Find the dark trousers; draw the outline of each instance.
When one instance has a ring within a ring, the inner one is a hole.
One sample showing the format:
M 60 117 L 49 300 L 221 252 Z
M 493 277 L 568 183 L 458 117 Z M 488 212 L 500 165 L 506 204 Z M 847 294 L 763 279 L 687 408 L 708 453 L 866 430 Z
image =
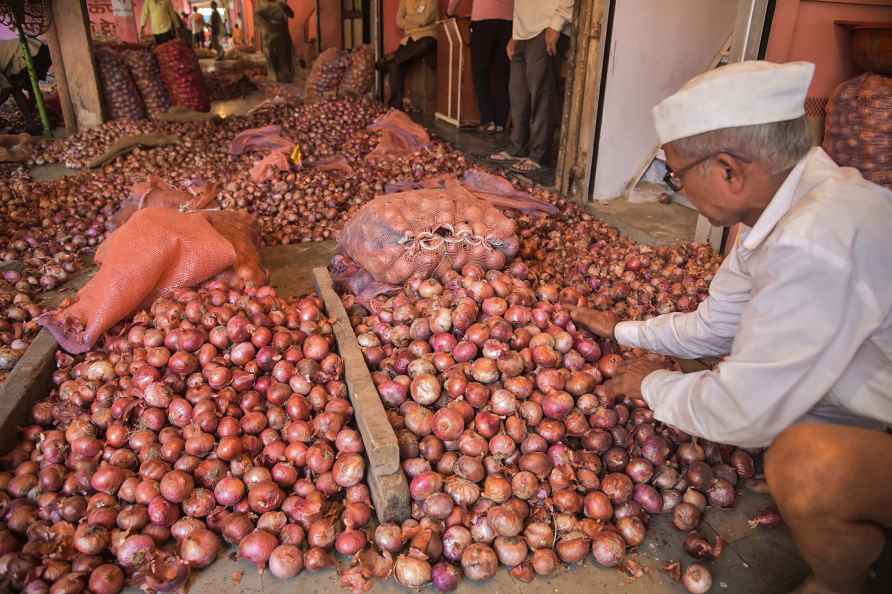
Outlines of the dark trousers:
M 214 50 L 217 54 L 216 59 L 221 61 L 224 57 L 224 51 L 221 44 L 219 34 L 216 35 L 212 34 L 210 46 L 210 49 Z
M 389 68 L 389 77 L 391 93 L 389 105 L 401 110 L 404 94 L 404 84 L 405 78 L 412 61 L 422 58 L 428 54 L 436 51 L 436 39 L 428 36 L 417 40 L 409 40 L 406 44 L 399 47 L 396 52 Z
M 283 28 L 284 30 L 274 32 L 267 37 L 267 61 L 269 69 L 274 73 L 277 82 L 292 83 L 294 76 L 293 53 L 293 47 L 291 37 L 287 30 Z
M 530 40 L 517 41 L 510 72 L 510 93 L 512 124 L 512 153 L 516 156 L 525 156 L 541 164 L 546 163 L 559 116 L 560 102 L 558 91 L 560 64 L 569 44 L 568 36 L 561 34 L 558 44 L 558 50 L 554 57 L 547 54 L 544 31 Z
M 506 47 L 512 35 L 512 21 L 499 19 L 472 21 L 471 40 L 472 68 L 475 88 L 482 124 L 494 123 L 499 126 L 504 126 L 507 120 L 509 105 L 508 89 L 510 65 L 506 52 Z
M 155 34 L 154 37 L 156 44 L 161 44 L 174 39 L 175 37 L 175 30 L 171 29 L 161 34 Z
M 203 39 L 204 37 L 203 32 L 196 32 L 194 33 L 193 34 L 193 42 L 195 46 L 200 47 L 203 45 Z

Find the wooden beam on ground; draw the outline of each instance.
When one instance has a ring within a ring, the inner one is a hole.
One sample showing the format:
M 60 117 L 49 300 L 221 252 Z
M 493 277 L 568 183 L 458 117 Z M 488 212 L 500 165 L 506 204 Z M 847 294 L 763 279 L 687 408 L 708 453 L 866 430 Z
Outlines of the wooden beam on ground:
M 19 440 L 18 428 L 26 424 L 30 417 L 30 412 L 34 404 L 48 396 L 52 382 L 52 374 L 55 368 L 54 355 L 58 345 L 48 330 L 42 329 L 12 370 L 4 383 L 0 384 L 0 453 L 5 453 L 12 449 Z
M 332 320 L 340 355 L 344 359 L 345 377 L 357 425 L 361 433 L 369 464 L 367 479 L 379 520 L 384 521 L 402 520 L 408 517 L 410 510 L 408 484 L 400 466 L 399 448 L 396 436 L 390 424 L 374 383 L 368 371 L 364 357 L 340 298 L 334 290 L 332 280 L 326 268 L 320 267 L 313 270 L 318 295 L 323 299 L 328 315 Z

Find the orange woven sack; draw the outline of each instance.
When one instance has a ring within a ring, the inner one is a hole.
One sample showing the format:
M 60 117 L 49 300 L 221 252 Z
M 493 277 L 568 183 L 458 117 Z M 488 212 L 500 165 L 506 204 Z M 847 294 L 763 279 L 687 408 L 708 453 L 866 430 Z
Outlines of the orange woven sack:
M 209 208 L 218 206 L 215 200 L 220 188 L 216 185 L 206 186 L 193 193 L 179 190 L 154 176 L 143 182 L 138 182 L 131 187 L 128 197 L 123 200 L 119 210 L 112 216 L 112 222 L 116 228 L 124 224 L 137 210 L 149 207 L 158 207 L 178 209 L 182 211 Z
M 254 217 L 246 211 L 234 210 L 212 210 L 204 212 L 206 218 L 218 233 L 224 237 L 233 247 L 235 251 L 235 261 L 230 270 L 224 271 L 223 275 L 233 276 L 255 286 L 259 286 L 265 283 L 268 277 L 267 271 L 262 267 L 260 253 L 262 239 L 260 229 Z
M 225 218 L 213 223 L 206 212 L 184 213 L 174 209 L 150 207 L 135 211 L 127 222 L 111 234 L 97 249 L 95 260 L 100 267 L 97 273 L 78 293 L 73 301 L 66 300 L 63 306 L 42 315 L 37 321 L 52 333 L 62 348 L 71 353 L 81 353 L 90 349 L 104 332 L 141 307 L 177 288 L 194 286 L 247 259 L 239 250 L 245 250 L 245 245 L 237 245 L 219 232 L 217 225 L 228 223 Z
M 519 240 L 515 233 L 515 223 L 489 203 L 479 199 L 452 180 L 445 189 L 424 189 L 380 196 L 361 207 L 345 226 L 340 241 L 342 251 L 371 274 L 375 281 L 398 285 L 414 275 L 425 277 L 449 268 L 460 270 L 467 263 L 478 263 L 486 269 L 502 269 L 519 250 Z

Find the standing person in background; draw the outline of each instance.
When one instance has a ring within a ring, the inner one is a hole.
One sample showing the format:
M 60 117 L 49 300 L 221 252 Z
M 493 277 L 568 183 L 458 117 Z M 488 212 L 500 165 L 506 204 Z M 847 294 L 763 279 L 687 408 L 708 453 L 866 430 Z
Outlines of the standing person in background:
M 268 70 L 273 73 L 277 82 L 291 83 L 294 77 L 293 58 L 293 46 L 288 26 L 288 20 L 294 17 L 294 11 L 282 0 L 263 0 L 258 5 L 255 11 L 255 20 L 262 33 L 262 46 L 267 60 Z
M 25 59 L 18 39 L 2 39 L 0 43 L 0 107 L 12 96 L 23 117 L 26 131 L 33 134 L 39 133 L 43 128 L 36 118 L 36 101 Z M 28 38 L 27 45 L 39 80 L 46 80 L 51 63 L 49 48 L 38 40 Z
M 176 29 L 179 25 L 179 19 L 177 14 L 171 4 L 170 0 L 145 0 L 141 11 L 140 30 L 140 34 L 144 36 L 146 33 L 146 25 L 150 23 L 152 32 L 156 43 L 160 44 L 171 40 L 176 37 Z
M 400 0 L 396 17 L 396 25 L 405 32 L 389 68 L 390 94 L 389 105 L 397 109 L 403 109 L 404 87 L 405 76 L 412 62 L 422 58 L 428 54 L 436 51 L 436 22 L 438 18 L 438 0 Z
M 198 10 L 194 10 L 190 17 L 189 22 L 193 37 L 193 43 L 195 47 L 202 47 L 204 42 L 205 21 L 203 16 Z
M 568 46 L 574 0 L 516 0 L 514 5 L 512 38 L 507 45 L 506 52 L 511 61 L 510 80 L 510 93 L 512 128 L 510 150 L 491 155 L 492 160 L 511 164 L 511 170 L 522 173 L 534 173 L 540 171 L 548 159 L 557 123 L 560 99 L 558 92 L 560 64 Z
M 220 38 L 224 31 L 224 27 L 223 20 L 218 10 L 218 6 L 216 1 L 212 1 L 210 5 L 211 7 L 211 42 L 210 47 L 217 53 L 216 60 L 218 61 L 223 60 L 224 54 L 220 39 Z
M 473 77 L 480 116 L 480 130 L 489 133 L 502 132 L 506 124 L 509 107 L 509 96 L 508 92 L 510 65 L 505 50 L 512 37 L 512 19 L 514 0 L 472 0 L 471 17 L 471 48 Z M 463 0 L 451 0 L 446 14 L 451 16 Z

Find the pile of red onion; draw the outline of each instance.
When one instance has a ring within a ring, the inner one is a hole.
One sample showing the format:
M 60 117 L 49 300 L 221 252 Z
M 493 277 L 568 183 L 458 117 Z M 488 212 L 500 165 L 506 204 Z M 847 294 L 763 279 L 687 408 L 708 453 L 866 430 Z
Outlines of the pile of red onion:
M 351 556 L 367 546 L 366 528 L 372 516 L 361 438 L 353 423 L 340 356 L 335 352 L 332 331 L 316 296 L 283 301 L 271 287 L 243 288 L 214 281 L 197 290 L 179 289 L 108 333 L 92 351 L 75 358 L 59 350 L 50 398 L 36 404 L 18 445 L 2 458 L 0 474 L 0 580 L 16 591 L 61 593 L 89 591 L 99 594 L 118 592 L 126 583 L 157 591 L 173 591 L 184 584 L 192 570 L 209 566 L 227 543 L 238 547 L 238 555 L 281 579 L 332 565 L 334 552 Z
M 413 518 L 398 526 L 369 524 L 368 492 L 361 482 L 348 486 L 363 464 L 328 326 L 314 298 L 284 303 L 269 290 L 212 286 L 159 301 L 117 329 L 85 357 L 59 356 L 55 392 L 36 411 L 2 477 L 0 552 L 0 573 L 19 587 L 106 591 L 127 580 L 154 588 L 181 581 L 188 567 L 201 567 L 222 542 L 239 543 L 243 555 L 281 578 L 332 563 L 331 552 L 358 553 L 341 581 L 361 591 L 371 578 L 392 574 L 412 588 L 429 582 L 446 591 L 462 578 L 485 579 L 502 563 L 522 581 L 593 554 L 598 563 L 631 569 L 625 554 L 644 539 L 650 515 L 670 512 L 677 527 L 693 532 L 706 505 L 733 506 L 736 485 L 753 474 L 752 453 L 697 440 L 657 423 L 641 401 L 610 402 L 599 387 L 625 353 L 574 328 L 564 306 L 582 304 L 613 312 L 621 319 L 645 319 L 670 311 L 691 311 L 703 299 L 721 257 L 698 244 L 653 247 L 637 244 L 550 190 L 536 186 L 524 190 L 559 207 L 560 216 L 539 217 L 513 212 L 522 244 L 520 256 L 503 272 L 475 268 L 410 282 L 399 296 L 374 302 L 374 316 L 344 296 L 364 352 L 401 443 L 404 467 L 412 482 Z M 223 208 L 245 208 L 258 219 L 266 246 L 332 239 L 355 210 L 391 184 L 405 184 L 443 173 L 462 174 L 469 165 L 464 155 L 436 139 L 426 150 L 372 164 L 365 160 L 378 138 L 365 129 L 384 109 L 370 100 L 341 99 L 304 105 L 275 104 L 246 116 L 210 122 L 112 122 L 41 147 L 33 163 L 62 162 L 79 168 L 130 133 L 177 134 L 181 144 L 131 152 L 90 173 L 39 183 L 20 168 L 0 180 L 0 258 L 6 270 L 0 283 L 0 381 L 33 337 L 42 299 L 86 265 L 131 185 L 154 174 L 182 189 L 217 182 Z M 242 130 L 278 123 L 299 144 L 307 161 L 342 153 L 354 172 L 318 172 L 309 166 L 255 184 L 248 175 L 257 155 L 228 155 L 229 142 Z M 685 548 L 698 559 L 717 557 L 722 547 L 695 534 Z M 53 564 L 36 562 L 54 550 Z
M 529 282 L 526 264 L 516 260 L 507 272 L 487 271 L 472 263 L 459 272 L 445 271 L 437 279 L 411 280 L 398 295 L 377 303 L 373 315 L 347 295 L 343 296 L 360 344 L 399 441 L 403 468 L 411 482 L 412 518 L 402 525 L 379 525 L 373 538 L 378 548 L 396 555 L 395 577 L 405 585 L 418 588 L 429 581 L 442 592 L 454 589 L 462 577 L 479 581 L 493 576 L 500 564 L 522 581 L 555 573 L 562 565 L 581 562 L 591 554 L 599 565 L 629 570 L 626 554 L 645 541 L 648 525 L 655 514 L 672 514 L 673 525 L 690 534 L 685 549 L 699 560 L 717 557 L 722 549 L 695 532 L 707 506 L 726 508 L 735 505 L 737 485 L 755 474 L 751 452 L 699 440 L 655 421 L 643 400 L 612 401 L 601 388 L 604 380 L 614 375 L 623 356 L 640 356 L 641 352 L 617 353 L 615 347 L 576 328 L 565 307 L 587 303 L 576 289 Z

